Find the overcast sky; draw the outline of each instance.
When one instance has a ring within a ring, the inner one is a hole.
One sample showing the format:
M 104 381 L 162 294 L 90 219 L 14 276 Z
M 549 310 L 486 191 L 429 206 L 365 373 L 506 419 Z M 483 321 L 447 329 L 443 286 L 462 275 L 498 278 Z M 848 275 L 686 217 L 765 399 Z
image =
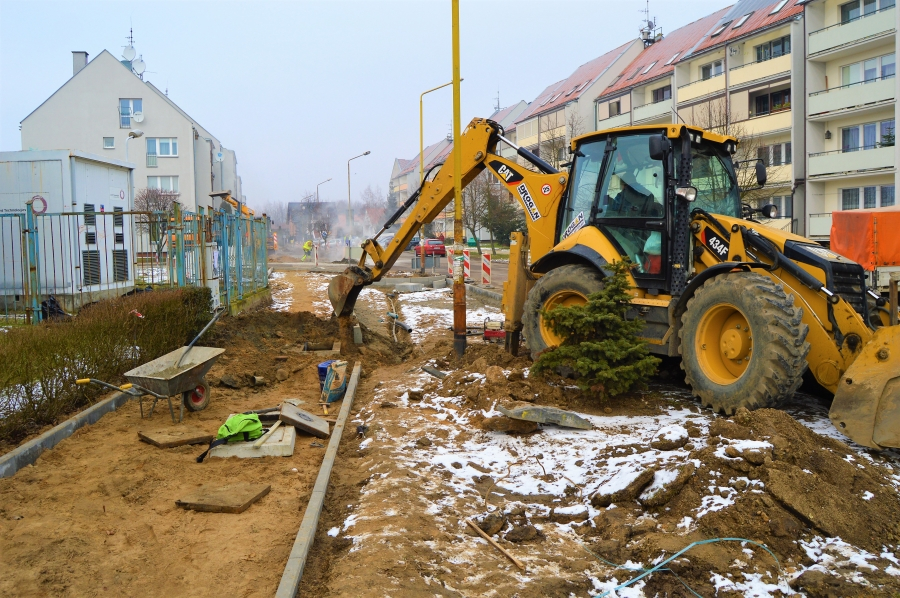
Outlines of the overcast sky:
M 314 191 L 318 182 L 333 178 L 319 189 L 323 200 L 347 200 L 347 159 L 370 149 L 371 155 L 352 161 L 353 200 L 366 185 L 379 186 L 386 193 L 394 158 L 413 158 L 418 152 L 418 94 L 451 79 L 451 0 L 386 1 L 151 1 L 61 2 L 0 0 L 0 151 L 21 149 L 19 122 L 72 76 L 72 50 L 86 50 L 92 59 L 105 49 L 120 58 L 130 26 L 134 29 L 135 48 L 147 65 L 145 77 L 236 153 L 244 192 L 252 206 L 273 200 L 297 201 L 304 190 Z M 500 106 L 531 100 L 549 84 L 568 76 L 576 67 L 638 36 L 645 0 L 581 1 L 461 0 L 462 124 L 474 117 L 491 115 L 499 90 Z M 652 0 L 649 10 L 666 33 L 732 3 L 721 0 Z M 452 95 L 450 86 L 425 97 L 425 144 L 433 143 L 451 131 Z

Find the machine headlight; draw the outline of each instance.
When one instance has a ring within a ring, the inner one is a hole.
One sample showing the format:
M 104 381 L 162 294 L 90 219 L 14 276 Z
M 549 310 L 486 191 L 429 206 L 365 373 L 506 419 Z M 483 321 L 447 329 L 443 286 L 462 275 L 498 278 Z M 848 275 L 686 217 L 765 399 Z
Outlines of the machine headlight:
M 687 187 L 677 187 L 675 191 L 676 195 L 681 198 L 688 202 L 694 202 L 697 196 L 697 189 L 692 186 Z

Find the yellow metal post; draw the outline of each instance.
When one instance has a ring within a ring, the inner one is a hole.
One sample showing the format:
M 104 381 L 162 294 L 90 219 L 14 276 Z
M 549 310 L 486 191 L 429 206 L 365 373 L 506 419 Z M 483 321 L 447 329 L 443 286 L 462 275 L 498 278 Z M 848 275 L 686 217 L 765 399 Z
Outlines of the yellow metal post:
M 464 284 L 463 259 L 463 244 L 464 240 L 462 220 L 461 168 L 460 127 L 460 52 L 459 29 L 459 0 L 452 0 L 452 67 L 453 89 L 453 170 L 455 208 L 454 219 L 454 274 L 453 288 L 454 298 L 453 302 L 454 310 L 454 346 L 457 357 L 462 357 L 466 349 L 466 292 Z

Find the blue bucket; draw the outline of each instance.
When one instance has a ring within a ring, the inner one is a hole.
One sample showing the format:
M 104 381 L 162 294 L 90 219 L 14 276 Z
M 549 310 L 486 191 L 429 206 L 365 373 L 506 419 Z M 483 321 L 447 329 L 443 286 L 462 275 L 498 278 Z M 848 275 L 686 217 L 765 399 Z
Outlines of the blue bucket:
M 318 364 L 317 369 L 320 386 L 320 391 L 324 389 L 324 385 L 328 370 L 328 366 L 336 360 L 329 360 Z

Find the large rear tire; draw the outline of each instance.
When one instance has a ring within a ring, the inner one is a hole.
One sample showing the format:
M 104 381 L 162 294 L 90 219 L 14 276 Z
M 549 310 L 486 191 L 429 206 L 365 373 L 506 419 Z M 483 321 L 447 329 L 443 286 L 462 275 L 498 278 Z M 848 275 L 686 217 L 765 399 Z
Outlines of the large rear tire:
M 730 416 L 740 407 L 751 409 L 773 406 L 793 395 L 802 382 L 802 376 L 807 367 L 806 359 L 810 346 L 806 339 L 809 328 L 802 321 L 802 308 L 795 307 L 793 296 L 785 293 L 783 287 L 765 276 L 753 273 L 736 273 L 716 277 L 704 283 L 688 302 L 679 333 L 683 369 L 687 383 L 705 406 Z
M 558 267 L 541 277 L 530 291 L 524 306 L 523 317 L 523 331 L 526 341 L 526 345 L 533 359 L 537 358 L 538 354 L 550 347 L 559 346 L 564 339 L 555 333 L 541 315 L 541 310 L 561 306 L 585 305 L 589 295 L 600 291 L 603 287 L 603 274 L 592 267 L 572 264 Z

